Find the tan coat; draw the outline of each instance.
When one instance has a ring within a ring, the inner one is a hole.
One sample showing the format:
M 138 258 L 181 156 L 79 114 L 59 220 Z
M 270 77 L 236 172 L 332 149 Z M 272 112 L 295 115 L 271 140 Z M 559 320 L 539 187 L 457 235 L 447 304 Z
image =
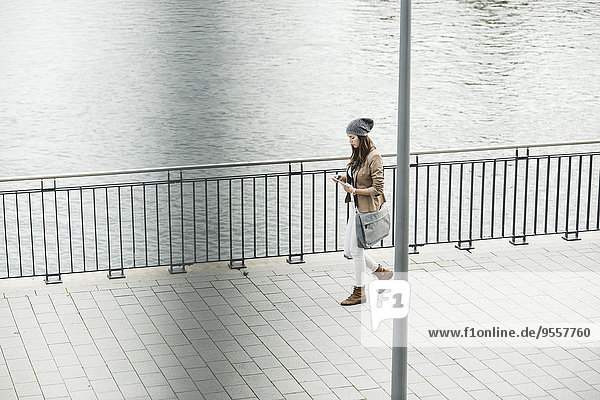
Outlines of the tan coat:
M 357 207 L 359 212 L 370 212 L 379 210 L 381 206 L 386 200 L 384 193 L 384 186 L 383 163 L 381 155 L 374 149 L 369 152 L 365 163 L 355 172 L 354 183 L 355 189 L 368 189 L 370 195 L 357 195 Z M 350 202 L 352 194 L 348 192 L 345 199 L 346 204 Z M 346 173 L 341 180 L 347 182 L 348 178 Z

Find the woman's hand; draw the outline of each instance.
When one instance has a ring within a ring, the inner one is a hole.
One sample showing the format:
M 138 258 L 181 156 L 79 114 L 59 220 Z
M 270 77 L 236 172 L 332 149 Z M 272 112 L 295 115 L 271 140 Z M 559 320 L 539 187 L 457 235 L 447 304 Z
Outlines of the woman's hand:
M 347 192 L 353 194 L 355 193 L 355 188 L 348 184 L 344 185 L 342 185 L 343 189 Z

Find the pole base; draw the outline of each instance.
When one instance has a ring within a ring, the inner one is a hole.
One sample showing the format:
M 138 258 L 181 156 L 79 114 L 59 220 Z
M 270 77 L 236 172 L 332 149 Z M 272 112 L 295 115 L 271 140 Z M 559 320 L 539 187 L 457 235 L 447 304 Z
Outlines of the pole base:
M 63 282 L 60 274 L 56 274 L 58 275 L 47 275 L 45 278 L 45 283 L 48 284 L 59 284 Z
M 472 245 L 472 241 L 459 241 L 458 244 L 455 245 L 455 249 L 456 248 L 460 250 L 471 250 L 475 248 Z
M 232 269 L 239 269 L 246 268 L 246 266 L 244 262 L 244 259 L 239 259 L 241 260 L 231 260 L 228 264 L 229 268 Z
M 181 265 L 177 266 L 170 266 L 168 270 L 168 271 L 170 274 L 174 274 L 187 273 L 187 271 L 185 267 L 185 265 Z
M 303 255 L 289 255 L 286 260 L 288 264 L 298 264 L 305 263 L 304 258 L 303 260 Z
M 562 239 L 568 241 L 577 241 L 582 239 L 578 237 L 578 232 L 565 232 L 564 236 L 562 236 Z M 574 236 L 569 236 L 572 235 Z
M 116 270 L 118 271 L 109 271 L 107 275 L 108 278 L 111 279 L 120 279 L 125 278 L 125 276 L 124 271 L 120 270 Z
M 511 244 L 516 246 L 521 245 L 526 245 L 530 244 L 526 241 L 526 237 L 525 236 L 521 236 L 519 237 L 512 237 L 512 239 L 508 242 L 511 243 Z
M 418 250 L 418 245 L 409 245 L 409 250 L 408 254 L 419 254 Z

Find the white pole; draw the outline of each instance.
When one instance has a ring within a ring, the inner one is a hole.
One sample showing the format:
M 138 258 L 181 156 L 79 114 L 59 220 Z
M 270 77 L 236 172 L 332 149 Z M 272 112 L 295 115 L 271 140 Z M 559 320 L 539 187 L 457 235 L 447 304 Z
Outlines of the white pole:
M 410 179 L 409 175 L 410 149 L 409 141 L 410 55 L 410 0 L 401 0 L 400 37 L 398 111 L 397 156 L 396 206 L 395 219 L 395 243 L 394 278 L 408 281 L 408 250 L 409 240 L 408 236 L 409 206 L 409 187 Z M 391 399 L 396 400 L 407 400 L 407 355 L 408 317 L 393 320 L 392 363 L 392 377 Z

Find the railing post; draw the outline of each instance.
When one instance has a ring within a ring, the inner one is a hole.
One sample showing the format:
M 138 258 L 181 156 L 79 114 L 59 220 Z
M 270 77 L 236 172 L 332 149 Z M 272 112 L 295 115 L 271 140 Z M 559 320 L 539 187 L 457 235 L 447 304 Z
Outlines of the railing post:
M 418 188 L 419 164 L 419 159 L 417 154 L 415 157 L 415 163 L 410 166 L 415 168 L 415 177 L 414 200 L 414 209 L 413 244 L 409 244 L 409 250 L 408 254 L 419 254 L 418 249 L 417 241 L 418 231 L 418 192 L 419 186 Z
M 301 161 L 300 166 L 300 172 L 293 173 L 292 168 L 292 163 L 287 164 L 289 168 L 288 177 L 288 213 L 289 217 L 288 224 L 288 256 L 286 260 L 288 264 L 297 264 L 304 263 L 303 254 L 303 165 Z M 299 174 L 300 176 L 300 227 L 300 254 L 292 254 L 292 189 L 293 188 L 292 181 L 292 176 Z M 324 185 L 326 185 L 326 181 L 324 181 Z
M 228 264 L 230 269 L 239 269 L 246 268 L 245 261 L 245 247 L 244 236 L 245 232 L 244 227 L 244 198 L 243 194 L 244 188 L 244 180 L 243 176 L 240 180 L 240 194 L 241 216 L 241 249 L 242 257 L 238 259 L 233 259 L 231 251 L 230 254 L 231 258 Z M 231 244 L 233 241 L 232 232 L 232 228 L 230 225 L 230 238 Z M 230 219 L 231 217 L 232 209 L 230 206 Z M 231 200 L 231 193 L 230 195 L 230 202 Z M 231 188 L 231 182 L 230 185 Z
M 522 235 L 518 236 L 516 234 L 517 199 L 518 193 L 517 189 L 518 185 L 518 180 L 519 152 L 518 147 L 515 151 L 514 183 L 513 190 L 513 214 L 512 237 L 509 242 L 514 245 L 528 245 L 528 242 L 526 240 L 525 229 L 525 225 L 523 228 Z M 527 169 L 526 172 L 526 177 L 524 185 L 524 218 L 526 218 L 527 187 Z M 527 156 L 523 157 L 526 161 L 526 169 L 528 168 L 529 148 L 527 148 L 526 155 Z
M 55 223 L 56 235 L 57 244 L 56 242 L 57 265 L 58 271 L 56 274 L 49 274 L 47 266 L 46 269 L 45 284 L 53 284 L 62 283 L 61 275 L 60 250 L 60 243 L 58 215 L 57 193 L 56 186 L 56 178 L 53 181 L 53 186 L 50 190 L 54 192 Z M 42 197 L 44 192 L 43 185 L 43 179 L 42 182 Z
M 469 236 L 469 240 L 462 240 L 462 222 L 463 184 L 463 175 L 464 163 L 461 163 L 460 168 L 459 195 L 459 209 L 458 232 L 458 242 L 454 247 L 460 250 L 469 250 L 473 249 L 471 237 L 471 233 Z M 470 217 L 470 233 L 472 229 L 472 221 L 473 199 L 473 162 L 471 165 L 471 170 L 470 201 L 469 213 Z
M 105 188 L 106 205 L 107 227 L 107 243 L 109 251 L 108 252 L 109 261 L 108 278 L 111 279 L 116 279 L 125 278 L 124 269 L 122 261 L 119 269 L 113 270 L 111 266 L 110 243 L 110 230 L 109 213 L 110 215 L 109 201 L 108 188 Z M 120 218 L 120 209 L 119 212 L 119 224 L 121 223 Z M 120 199 L 120 191 L 119 193 L 119 201 Z
M 577 183 L 578 191 L 577 201 L 576 216 L 576 224 L 575 231 L 569 231 L 570 197 L 571 186 L 572 162 L 572 156 L 569 157 L 568 177 L 567 196 L 566 218 L 565 227 L 565 232 L 562 238 L 567 241 L 574 241 L 581 240 L 578 235 L 579 223 L 579 218 L 581 198 L 581 176 L 582 172 L 581 169 L 582 157 L 580 154 L 579 158 L 578 169 L 578 179 Z
M 185 257 L 184 224 L 184 206 L 183 199 L 184 195 L 183 188 L 183 181 L 182 170 L 179 170 L 180 190 L 180 201 L 181 223 L 181 265 L 175 266 L 171 263 L 168 270 L 169 273 L 172 274 L 186 273 L 185 261 Z M 192 200 L 195 202 L 195 199 Z

